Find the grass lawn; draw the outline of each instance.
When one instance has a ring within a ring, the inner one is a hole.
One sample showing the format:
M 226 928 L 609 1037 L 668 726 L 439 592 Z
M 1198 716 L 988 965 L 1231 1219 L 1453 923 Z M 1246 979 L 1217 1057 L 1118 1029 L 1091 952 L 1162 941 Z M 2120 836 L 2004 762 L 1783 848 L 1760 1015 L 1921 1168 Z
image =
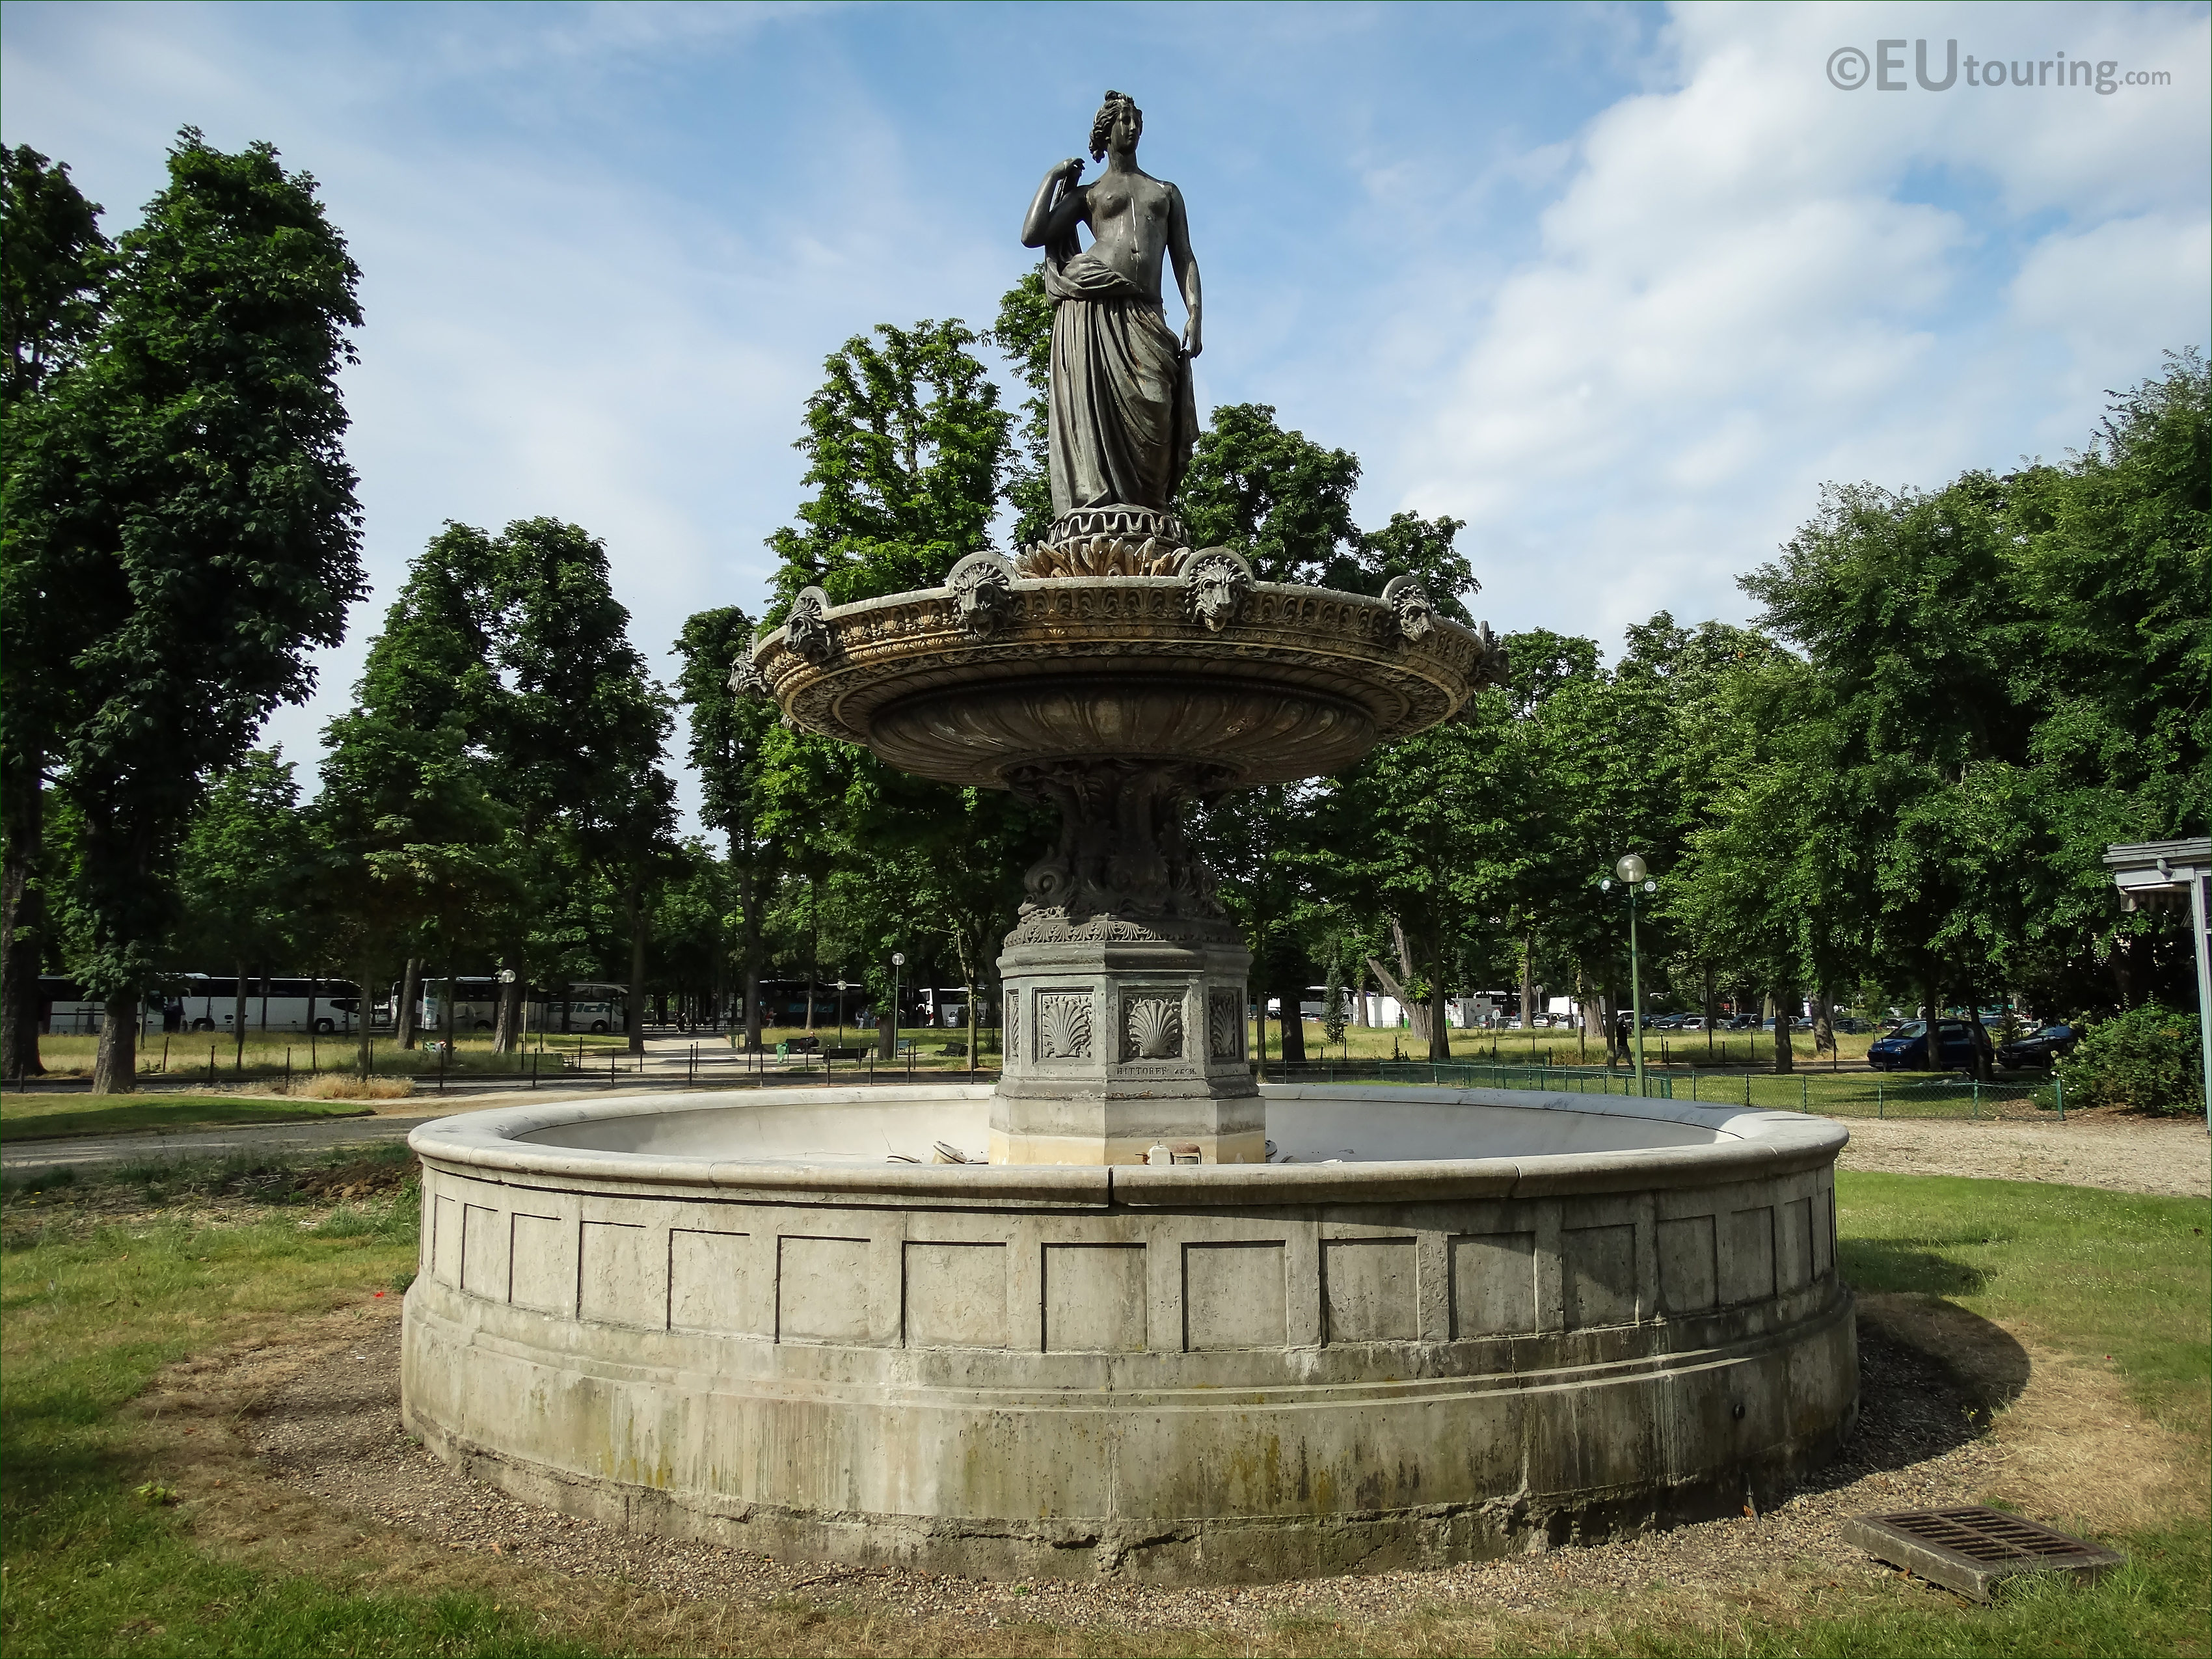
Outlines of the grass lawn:
M 187 1093 L 97 1097 L 73 1094 L 0 1095 L 0 1141 L 188 1129 L 258 1123 L 281 1123 L 370 1115 L 371 1109 L 356 1102 L 268 1097 L 228 1097 Z
M 1285 1620 L 1255 1643 L 1241 1632 L 1008 1626 L 965 1633 L 824 1606 L 712 1608 L 715 1631 L 734 1613 L 742 1643 L 707 1636 L 706 1613 L 588 1581 L 545 1576 L 330 1516 L 296 1538 L 263 1539 L 214 1526 L 223 1484 L 270 1492 L 247 1453 L 217 1453 L 220 1422 L 162 1414 L 156 1383 L 198 1356 L 295 1340 L 404 1287 L 415 1265 L 417 1206 L 403 1148 L 288 1172 L 137 1170 L 117 1180 L 15 1193 L 0 1212 L 0 1431 L 5 1433 L 0 1650 L 8 1654 L 538 1654 L 665 1651 L 1310 1654 L 1566 1651 L 1598 1654 L 2078 1655 L 2205 1654 L 2208 1555 L 2202 1455 L 2208 1432 L 2207 1310 L 2212 1301 L 2204 1203 L 2043 1185 L 1847 1173 L 1838 1176 L 1842 1267 L 1860 1290 L 1957 1305 L 2050 1349 L 2087 1357 L 2150 1419 L 2194 1447 L 2193 1496 L 2120 1537 L 2131 1565 L 2094 1589 L 2027 1588 L 1978 1608 L 1890 1579 L 1819 1597 L 1685 1606 L 1631 1591 L 1567 1617 L 1409 1605 L 1400 1620 L 1361 1626 Z

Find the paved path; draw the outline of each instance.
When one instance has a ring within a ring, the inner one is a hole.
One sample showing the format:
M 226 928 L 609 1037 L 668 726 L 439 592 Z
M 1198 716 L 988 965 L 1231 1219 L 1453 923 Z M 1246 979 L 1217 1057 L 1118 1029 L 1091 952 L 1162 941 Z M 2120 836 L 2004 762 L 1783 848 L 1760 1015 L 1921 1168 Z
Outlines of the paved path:
M 242 1125 L 226 1128 L 11 1142 L 0 1148 L 0 1166 L 9 1175 L 125 1163 L 216 1158 L 257 1152 L 293 1154 L 400 1139 L 416 1126 L 447 1113 L 415 1109 L 408 1115 L 331 1119 L 288 1124 Z

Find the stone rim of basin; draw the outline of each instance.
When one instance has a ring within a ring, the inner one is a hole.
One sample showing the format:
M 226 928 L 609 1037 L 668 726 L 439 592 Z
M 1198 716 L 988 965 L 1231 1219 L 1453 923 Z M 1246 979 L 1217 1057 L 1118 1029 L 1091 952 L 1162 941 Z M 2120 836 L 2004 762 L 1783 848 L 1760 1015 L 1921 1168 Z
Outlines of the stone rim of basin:
M 493 1109 L 426 1122 L 408 1137 L 416 1155 L 441 1164 L 623 1184 L 951 1196 L 1006 1199 L 1026 1194 L 1091 1203 L 1232 1205 L 1255 1201 L 1367 1201 L 1419 1194 L 1529 1197 L 1569 1188 L 1595 1192 L 1779 1175 L 1830 1164 L 1850 1138 L 1844 1125 L 1814 1115 L 1650 1099 L 1470 1088 L 1416 1089 L 1261 1085 L 1266 1100 L 1342 1100 L 1380 1106 L 1449 1104 L 1640 1118 L 1710 1130 L 1727 1138 L 1705 1145 L 1457 1158 L 1441 1158 L 1297 1164 L 866 1164 L 771 1161 L 547 1145 L 526 1137 L 594 1121 L 784 1106 L 826 1107 L 988 1101 L 991 1085 L 945 1085 L 891 1089 L 801 1087 L 746 1091 L 741 1099 L 717 1103 L 682 1092 L 617 1101 L 568 1102 Z

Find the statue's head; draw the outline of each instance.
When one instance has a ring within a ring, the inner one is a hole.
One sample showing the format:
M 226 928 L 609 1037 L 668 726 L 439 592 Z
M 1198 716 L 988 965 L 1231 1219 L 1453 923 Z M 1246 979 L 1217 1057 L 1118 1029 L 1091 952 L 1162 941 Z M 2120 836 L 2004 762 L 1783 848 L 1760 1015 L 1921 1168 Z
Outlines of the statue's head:
M 1109 88 L 1095 118 L 1091 137 L 1091 154 L 1094 161 L 1103 161 L 1109 149 L 1134 150 L 1144 127 L 1142 112 L 1131 96 Z

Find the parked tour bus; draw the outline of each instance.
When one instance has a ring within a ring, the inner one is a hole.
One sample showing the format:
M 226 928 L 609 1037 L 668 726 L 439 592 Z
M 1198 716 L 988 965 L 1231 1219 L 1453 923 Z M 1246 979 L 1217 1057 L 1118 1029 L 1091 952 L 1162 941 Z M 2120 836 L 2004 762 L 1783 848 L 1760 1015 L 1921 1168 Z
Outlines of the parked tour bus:
M 291 977 L 248 977 L 244 982 L 246 1031 L 313 1031 L 326 1035 L 347 1034 L 356 1030 L 360 1017 L 359 989 L 352 981 Z M 185 975 L 175 1000 L 182 1002 L 180 1029 L 199 1031 L 234 1030 L 240 982 L 235 977 Z
M 359 1006 L 356 987 L 349 981 L 268 976 L 246 979 L 246 1030 L 346 1033 L 354 1030 Z M 235 1027 L 239 982 L 238 979 L 187 973 L 171 981 L 166 988 L 148 992 L 142 1016 L 142 1028 L 150 1031 L 229 1031 Z M 52 1034 L 95 1033 L 104 1022 L 105 1004 L 91 998 L 82 986 L 63 976 L 43 976 L 40 983 L 40 1029 Z
M 606 982 L 580 981 L 550 989 L 530 988 L 526 1000 L 526 1032 L 607 1032 L 622 1029 L 626 988 Z M 495 1029 L 501 984 L 492 975 L 460 975 L 453 985 L 453 1028 L 457 1032 L 483 1033 Z M 441 975 L 426 975 L 420 988 L 417 1002 L 418 1030 L 425 1036 L 444 1030 L 446 981 Z M 386 994 L 382 1023 L 389 1025 L 388 1011 L 399 1004 L 403 988 L 395 981 Z

